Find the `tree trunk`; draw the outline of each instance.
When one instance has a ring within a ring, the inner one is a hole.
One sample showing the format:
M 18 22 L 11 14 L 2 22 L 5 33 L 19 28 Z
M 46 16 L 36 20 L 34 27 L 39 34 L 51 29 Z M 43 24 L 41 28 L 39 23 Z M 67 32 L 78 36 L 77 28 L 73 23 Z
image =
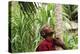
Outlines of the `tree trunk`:
M 62 30 L 62 5 L 60 4 L 56 4 L 55 12 L 56 20 L 56 27 L 55 25 L 56 36 L 54 37 L 60 38 L 63 42 Z M 57 50 L 61 50 L 63 48 L 59 47 L 56 47 Z

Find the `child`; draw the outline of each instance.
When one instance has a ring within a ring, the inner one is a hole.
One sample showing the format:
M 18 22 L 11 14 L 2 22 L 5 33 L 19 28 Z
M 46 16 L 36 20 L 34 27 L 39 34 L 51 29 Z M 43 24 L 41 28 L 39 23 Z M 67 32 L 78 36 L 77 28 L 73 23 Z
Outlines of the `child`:
M 65 48 L 65 46 L 63 42 L 58 38 L 53 38 L 53 34 L 55 33 L 52 28 L 48 25 L 44 25 L 41 30 L 40 33 L 41 35 L 44 39 L 39 45 L 36 50 L 37 51 L 47 51 L 56 50 L 56 46 L 55 48 L 56 45 L 62 47 L 64 50 Z

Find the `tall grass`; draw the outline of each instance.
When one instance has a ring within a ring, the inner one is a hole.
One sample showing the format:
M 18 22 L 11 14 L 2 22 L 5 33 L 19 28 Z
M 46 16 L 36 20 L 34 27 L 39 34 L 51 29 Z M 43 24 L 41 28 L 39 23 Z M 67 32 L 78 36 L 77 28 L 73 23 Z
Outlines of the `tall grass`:
M 42 38 L 39 33 L 39 31 L 42 25 L 46 24 L 46 23 L 50 24 L 54 29 L 55 25 L 55 13 L 54 15 L 55 11 L 55 4 L 51 4 L 43 5 L 43 3 L 41 7 L 38 7 L 34 10 L 37 12 L 33 13 L 32 14 L 33 10 L 32 12 L 33 9 L 30 10 L 32 11 L 25 10 L 27 11 L 24 11 L 21 9 L 23 6 L 17 2 L 12 2 L 11 11 L 11 18 L 9 17 L 11 20 L 11 31 L 10 29 L 11 33 L 10 37 L 11 35 L 11 41 L 10 39 L 12 52 L 28 52 L 35 51 L 36 47 L 37 47 L 39 42 Z M 76 36 L 77 37 L 73 36 L 69 36 L 71 37 L 70 39 L 67 32 L 65 33 L 64 34 L 64 40 L 67 47 L 68 45 L 69 50 L 71 47 L 71 49 L 75 48 L 73 49 L 77 48 L 77 44 L 79 44 L 75 42 L 79 41 L 77 39 L 79 38 Z M 26 5 L 30 5 L 32 3 L 26 3 L 25 1 Z M 31 8 L 31 6 L 27 7 L 29 6 L 25 6 L 25 8 Z

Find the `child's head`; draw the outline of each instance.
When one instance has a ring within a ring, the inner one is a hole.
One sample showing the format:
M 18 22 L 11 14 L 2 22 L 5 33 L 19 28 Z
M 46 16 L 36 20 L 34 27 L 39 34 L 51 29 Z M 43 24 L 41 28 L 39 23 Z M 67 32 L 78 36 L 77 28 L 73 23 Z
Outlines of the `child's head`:
M 50 25 L 43 25 L 40 31 L 40 33 L 43 38 L 52 37 L 54 32 L 52 28 L 51 29 Z

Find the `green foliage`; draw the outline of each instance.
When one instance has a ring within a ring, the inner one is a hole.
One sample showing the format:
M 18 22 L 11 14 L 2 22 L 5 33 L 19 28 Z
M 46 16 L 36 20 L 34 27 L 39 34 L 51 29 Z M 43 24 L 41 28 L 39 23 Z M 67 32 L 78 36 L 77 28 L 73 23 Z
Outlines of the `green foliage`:
M 39 42 L 42 38 L 39 33 L 39 31 L 42 25 L 46 24 L 46 23 L 50 24 L 54 29 L 55 25 L 55 20 L 56 22 L 55 17 L 55 4 L 50 4 L 44 5 L 43 3 L 41 7 L 38 7 L 36 4 L 38 3 L 34 3 L 30 2 L 31 3 L 27 2 L 12 2 L 11 11 L 11 18 L 9 17 L 11 20 L 11 38 L 10 43 L 11 41 L 11 46 L 12 52 L 26 52 L 35 51 L 36 48 Z M 73 49 L 77 48 L 78 40 L 78 36 L 77 35 L 75 36 L 71 36 L 67 35 L 70 34 L 66 31 L 63 35 L 64 35 L 64 40 L 66 45 L 68 49 Z M 71 18 L 69 17 L 65 17 L 67 18 L 63 17 L 63 19 L 65 19 L 65 20 L 63 20 L 64 21 L 70 22 L 68 21 L 66 19 Z M 65 12 L 66 10 L 63 12 L 66 14 L 63 16 L 67 15 L 70 16 L 68 15 L 70 14 Z M 70 10 L 69 8 L 67 11 Z M 75 12 L 74 10 L 73 12 Z
M 72 21 L 78 20 L 78 10 L 77 5 L 63 5 L 63 17 L 67 18 Z
M 66 46 L 68 50 L 69 49 L 77 49 L 78 47 L 77 43 L 78 45 L 78 36 L 76 34 L 72 34 L 68 32 L 64 32 L 64 38 L 63 38 Z

